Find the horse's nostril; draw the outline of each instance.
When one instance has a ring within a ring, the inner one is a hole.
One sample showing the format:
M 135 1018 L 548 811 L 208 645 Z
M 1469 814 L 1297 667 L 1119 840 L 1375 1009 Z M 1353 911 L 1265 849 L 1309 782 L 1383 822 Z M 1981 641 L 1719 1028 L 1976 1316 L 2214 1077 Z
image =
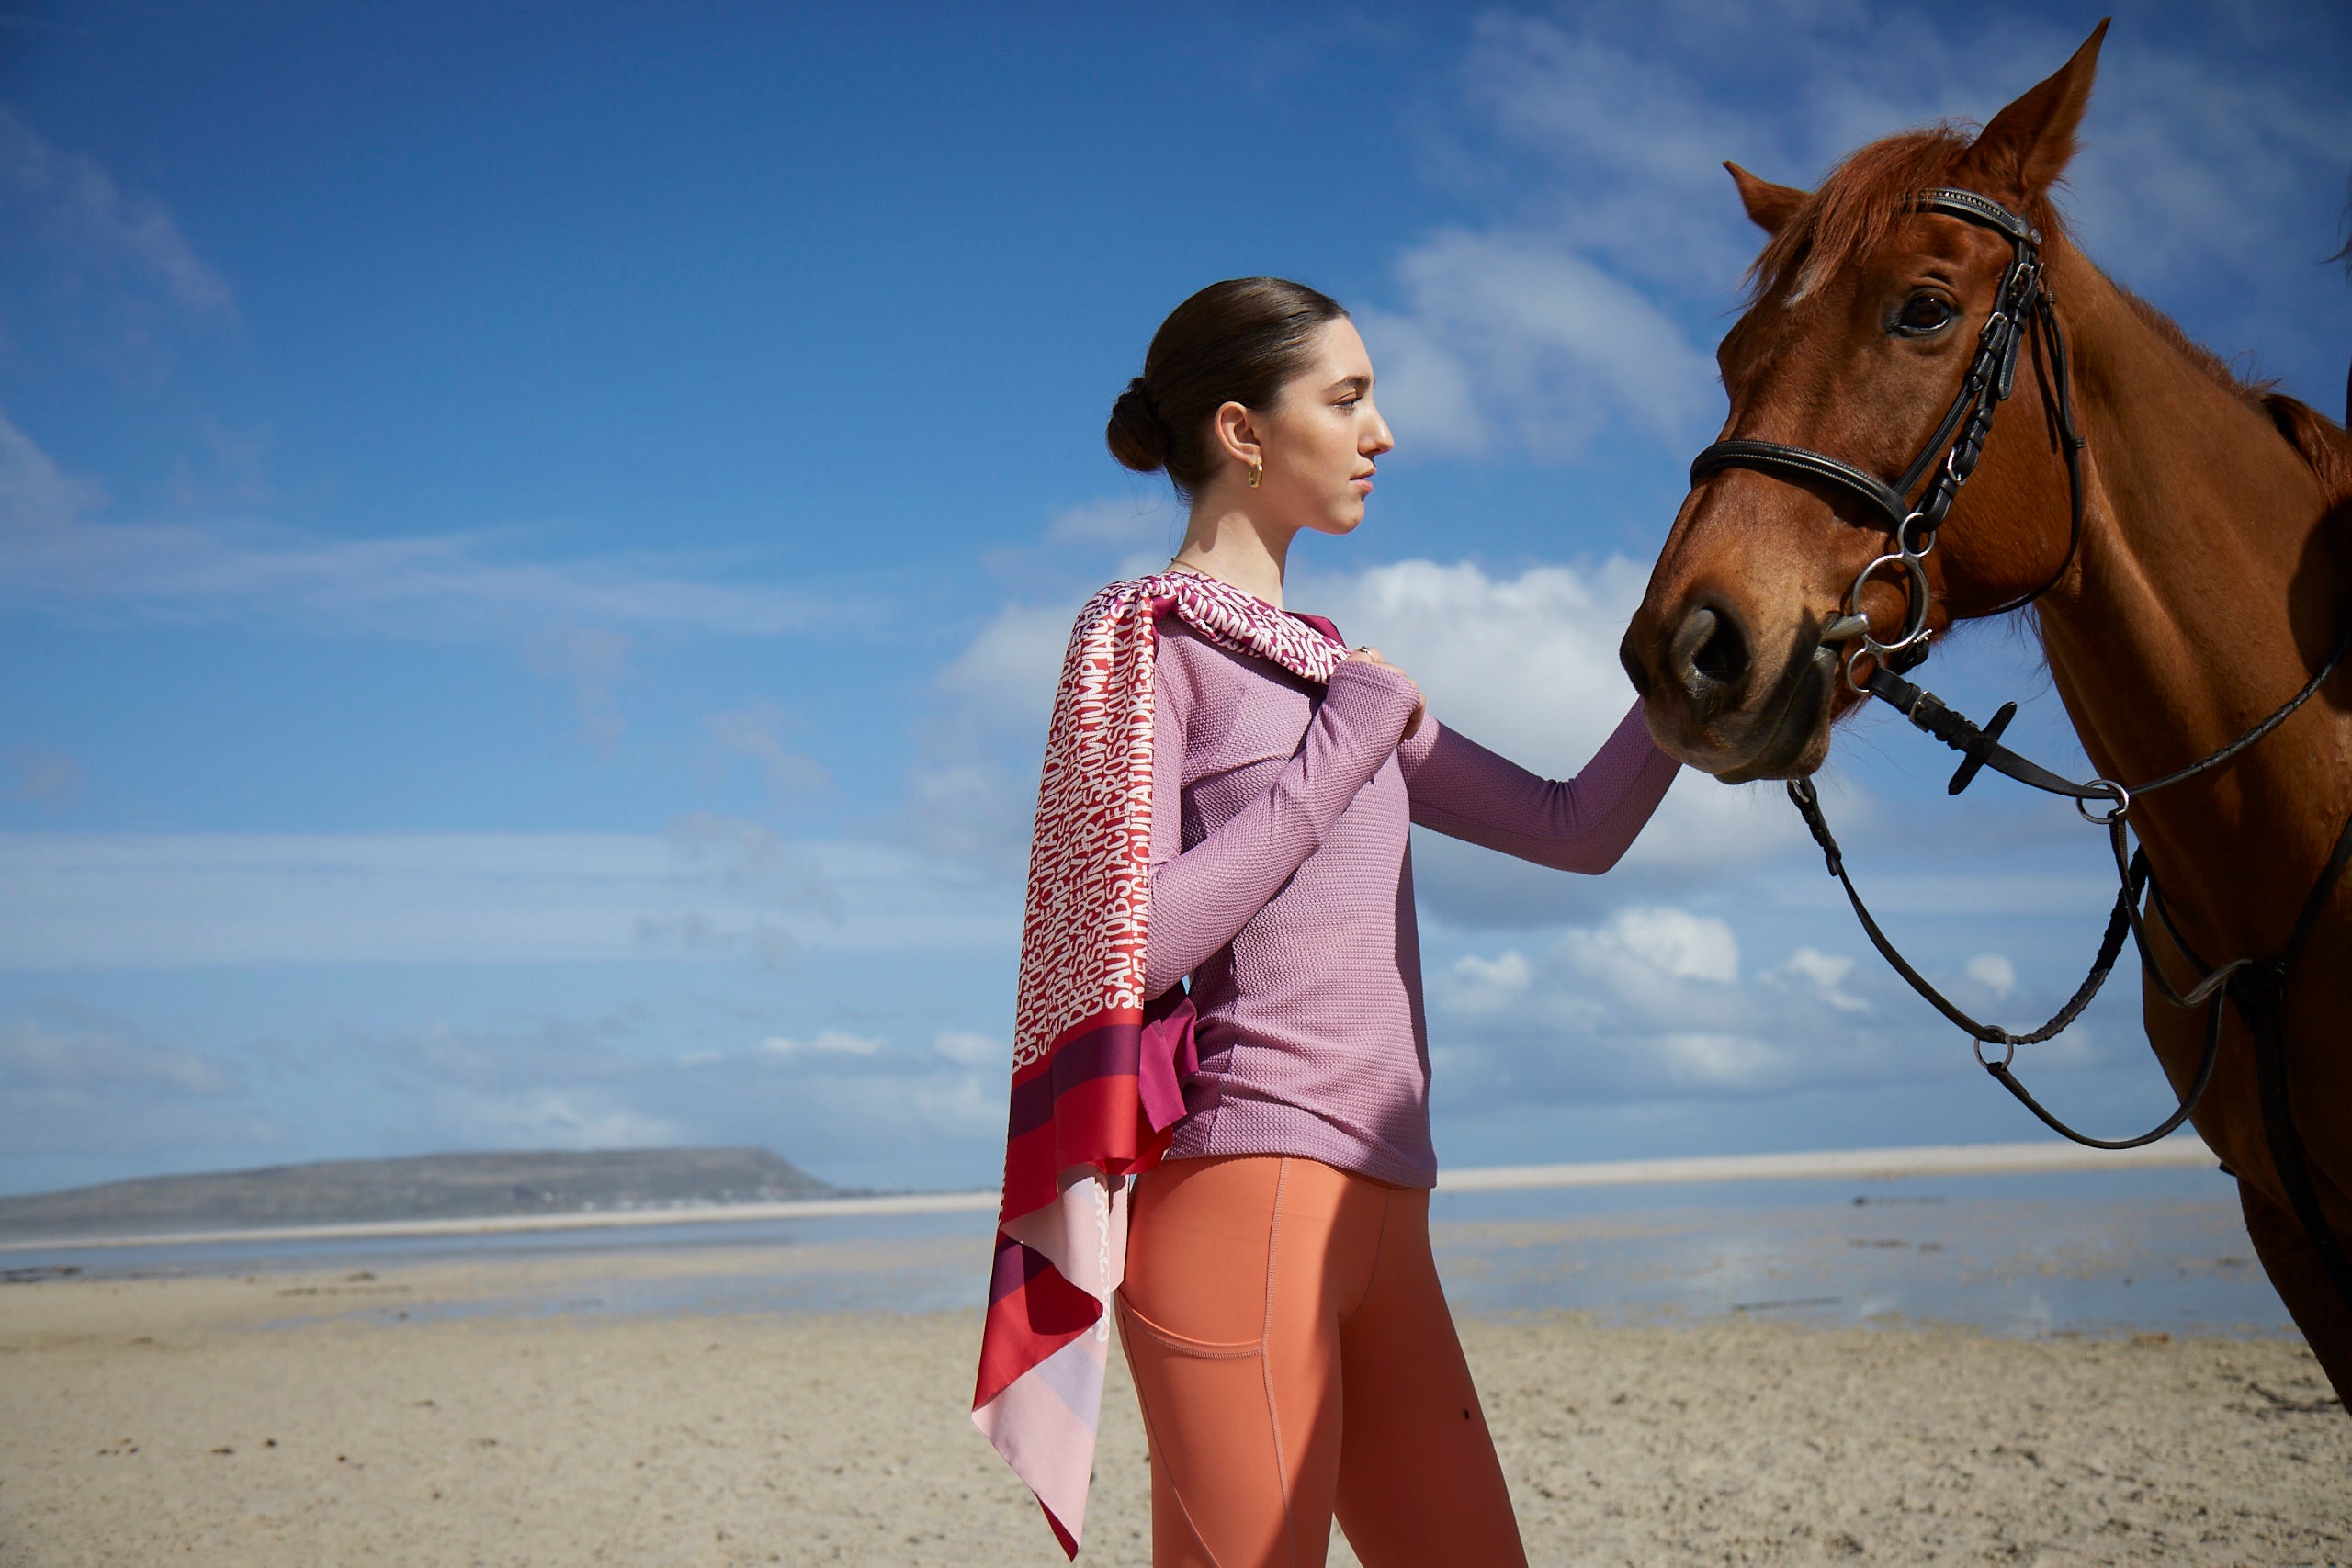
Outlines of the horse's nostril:
M 1677 632 L 1670 653 L 1674 675 L 1695 702 L 1707 706 L 1722 699 L 1747 676 L 1751 663 L 1747 642 L 1735 616 L 1714 608 L 1702 606 L 1691 611 Z
M 1731 685 L 1746 674 L 1748 665 L 1747 648 L 1736 623 L 1727 617 L 1719 617 L 1714 632 L 1698 648 L 1693 662 L 1698 671 L 1720 684 Z

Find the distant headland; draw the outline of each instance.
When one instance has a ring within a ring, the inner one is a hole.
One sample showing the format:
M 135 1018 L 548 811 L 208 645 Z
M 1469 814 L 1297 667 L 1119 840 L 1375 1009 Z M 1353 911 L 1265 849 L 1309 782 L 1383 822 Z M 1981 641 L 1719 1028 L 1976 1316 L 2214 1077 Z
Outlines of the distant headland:
M 704 1207 L 834 1197 L 842 1193 L 763 1147 L 452 1154 L 276 1166 L 243 1170 L 149 1178 L 0 1199 L 0 1241 L 92 1238 L 111 1235 Z

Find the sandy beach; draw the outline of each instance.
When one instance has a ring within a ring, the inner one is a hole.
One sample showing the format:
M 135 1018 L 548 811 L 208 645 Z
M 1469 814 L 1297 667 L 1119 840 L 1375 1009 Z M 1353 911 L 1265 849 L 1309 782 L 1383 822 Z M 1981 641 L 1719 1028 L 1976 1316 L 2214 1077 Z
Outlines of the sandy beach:
M 597 1310 L 613 1278 L 713 1269 L 710 1256 L 605 1254 L 215 1278 L 62 1280 L 0 1287 L 0 1566 L 198 1564 L 267 1568 L 818 1563 L 1050 1563 L 1060 1561 L 1031 1504 L 965 1419 L 978 1320 L 972 1313 L 629 1314 Z M 2261 1338 L 2010 1339 L 1954 1328 L 1775 1326 L 1739 1319 L 1609 1327 L 1575 1314 L 1472 1319 L 1464 1328 L 1535 1563 L 1575 1564 L 1892 1562 L 2278 1564 L 2352 1562 L 2352 1427 L 2299 1342 Z M 1139 1563 L 1147 1559 L 1147 1466 L 1131 1394 L 1121 1378 L 1110 1390 L 1085 1562 Z M 747 1249 L 731 1266 L 754 1270 L 775 1261 Z

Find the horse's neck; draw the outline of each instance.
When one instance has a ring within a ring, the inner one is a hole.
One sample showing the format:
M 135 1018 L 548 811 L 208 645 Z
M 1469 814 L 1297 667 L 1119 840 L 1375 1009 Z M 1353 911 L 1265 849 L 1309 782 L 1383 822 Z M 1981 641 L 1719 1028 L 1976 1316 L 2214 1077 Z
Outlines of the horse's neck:
M 2071 248 L 2052 256 L 2052 284 L 2073 351 L 2079 419 L 2088 444 L 2089 513 L 2077 579 L 2040 605 L 2042 637 L 2054 679 L 2092 761 L 2104 775 L 2130 784 L 2168 773 L 2233 739 L 2298 690 L 2340 634 L 2345 595 L 2335 554 L 2316 532 L 2325 504 L 2318 479 L 2260 412 L 2198 363 Z M 2310 790 L 2309 748 L 2256 747 L 2211 790 L 2155 797 L 2133 814 L 2160 860 L 2211 859 L 2256 819 L 2291 814 L 2297 788 Z M 2323 623 L 2326 649 L 2311 653 L 2312 626 L 2290 625 L 2290 604 L 2305 622 Z

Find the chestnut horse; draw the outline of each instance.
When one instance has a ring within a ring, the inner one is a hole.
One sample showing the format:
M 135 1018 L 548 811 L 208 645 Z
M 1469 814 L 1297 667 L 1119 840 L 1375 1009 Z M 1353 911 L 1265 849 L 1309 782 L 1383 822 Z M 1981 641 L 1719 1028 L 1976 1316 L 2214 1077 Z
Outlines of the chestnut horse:
M 2023 333 L 2013 389 L 1930 555 L 1852 588 L 1872 560 L 1892 552 L 1889 520 L 1853 486 L 1768 463 L 1699 468 L 1621 649 L 1660 745 L 1727 782 L 1809 776 L 1827 756 L 1833 721 L 1861 704 L 1835 642 L 1866 629 L 1871 647 L 1897 643 L 1925 586 L 1929 633 L 2030 601 L 2056 689 L 2095 767 L 2128 786 L 2176 770 L 2242 736 L 2323 671 L 2352 628 L 2352 439 L 2295 400 L 2250 387 L 2074 248 L 2049 196 L 2074 152 L 2105 23 L 2061 70 L 2006 107 L 1973 139 L 1945 128 L 1896 136 L 1857 151 L 1814 193 L 1771 184 L 1729 164 L 1748 215 L 1771 237 L 1755 265 L 1753 299 L 1717 351 L 1731 409 L 1723 436 L 1833 456 L 1870 484 L 1905 471 L 1953 406 L 2023 241 L 1925 193 L 1970 192 L 2036 228 L 2041 275 L 2072 360 L 2072 422 L 2053 336 Z M 2205 961 L 2279 959 L 2352 809 L 2352 658 L 2282 725 L 2221 768 L 2129 806 L 2172 925 L 2150 919 L 2148 958 L 2184 990 Z M 2224 1010 L 2218 1062 L 2193 1123 L 2237 1180 L 2252 1245 L 2340 1395 L 2352 1396 L 2352 1310 L 2297 1212 L 2264 1128 L 2252 1038 L 2237 1010 Z M 2352 878 L 2323 898 L 2284 990 L 2283 1056 L 2315 1215 L 2352 1252 Z M 2177 1092 L 2188 1090 L 2206 1046 L 2207 1012 L 2165 1005 L 2145 976 L 2148 1037 Z M 2079 429 L 2081 525 L 2076 537 L 2064 430 Z

